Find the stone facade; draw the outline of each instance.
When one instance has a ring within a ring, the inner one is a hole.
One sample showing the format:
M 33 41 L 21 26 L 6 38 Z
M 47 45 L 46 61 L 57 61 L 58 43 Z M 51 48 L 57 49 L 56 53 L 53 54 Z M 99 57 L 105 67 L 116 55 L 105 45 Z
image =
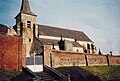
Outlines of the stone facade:
M 20 15 L 19 13 L 17 17 L 16 15 L 16 20 L 17 34 L 21 36 L 22 36 L 23 40 L 23 44 L 27 45 L 26 46 L 26 57 L 29 57 L 31 53 L 31 51 L 32 47 L 31 49 L 32 46 L 34 34 L 34 31 L 37 30 L 36 23 L 36 16 L 31 15 L 22 13 L 20 13 Z
M 51 67 L 51 45 L 44 45 L 44 58 L 43 56 L 44 60 L 44 65 L 46 65 L 50 67 Z

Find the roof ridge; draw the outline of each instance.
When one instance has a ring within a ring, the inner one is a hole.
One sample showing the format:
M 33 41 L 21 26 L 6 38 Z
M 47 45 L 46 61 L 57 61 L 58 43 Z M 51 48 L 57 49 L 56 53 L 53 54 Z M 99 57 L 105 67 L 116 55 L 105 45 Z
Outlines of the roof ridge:
M 62 35 L 64 36 L 62 37 L 75 39 L 81 41 L 93 42 L 83 31 L 79 31 L 75 30 L 62 28 L 51 26 L 46 25 L 42 25 L 38 24 L 39 30 L 39 34 L 44 35 L 52 36 L 59 37 L 61 35 Z

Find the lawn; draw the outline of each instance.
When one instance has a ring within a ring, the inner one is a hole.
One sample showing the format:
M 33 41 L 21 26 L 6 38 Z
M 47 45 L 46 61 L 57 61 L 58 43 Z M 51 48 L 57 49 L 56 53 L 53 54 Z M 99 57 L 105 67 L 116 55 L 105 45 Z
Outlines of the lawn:
M 105 81 L 116 78 L 120 78 L 120 66 L 82 66 L 80 67 L 64 67 L 56 68 L 57 70 L 66 75 L 71 75 L 71 80 L 74 81 L 94 81 L 92 80 L 97 81 Z

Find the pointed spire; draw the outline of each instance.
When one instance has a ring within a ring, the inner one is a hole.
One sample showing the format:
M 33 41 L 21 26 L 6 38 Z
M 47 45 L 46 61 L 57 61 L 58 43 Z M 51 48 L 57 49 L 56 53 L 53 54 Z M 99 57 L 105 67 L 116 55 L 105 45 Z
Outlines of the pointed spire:
M 29 1 L 27 0 L 22 0 L 22 3 L 20 11 L 21 12 L 26 14 L 35 15 L 31 10 L 29 5 Z

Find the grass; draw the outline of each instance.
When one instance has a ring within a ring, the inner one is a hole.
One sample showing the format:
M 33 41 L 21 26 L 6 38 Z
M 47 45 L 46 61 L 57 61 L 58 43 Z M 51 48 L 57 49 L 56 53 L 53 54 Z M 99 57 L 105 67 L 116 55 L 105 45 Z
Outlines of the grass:
M 92 81 L 92 79 L 95 81 L 102 81 L 100 80 L 105 81 L 106 81 L 110 79 L 119 78 L 120 78 L 120 66 L 87 66 L 89 67 L 85 66 L 81 66 L 83 67 L 61 67 L 56 69 L 66 75 L 70 74 L 73 78 L 79 78 L 77 80 L 73 79 L 72 81 Z
M 105 81 L 111 79 L 116 78 L 120 78 L 120 66 L 97 66 L 91 67 L 93 66 L 89 67 L 91 66 L 87 67 L 79 67 L 85 70 L 90 72 L 91 73 L 96 76 L 98 76 L 103 80 Z
M 0 71 L 0 81 L 11 81 L 11 79 L 15 77 L 21 73 L 22 72 L 14 71 Z

